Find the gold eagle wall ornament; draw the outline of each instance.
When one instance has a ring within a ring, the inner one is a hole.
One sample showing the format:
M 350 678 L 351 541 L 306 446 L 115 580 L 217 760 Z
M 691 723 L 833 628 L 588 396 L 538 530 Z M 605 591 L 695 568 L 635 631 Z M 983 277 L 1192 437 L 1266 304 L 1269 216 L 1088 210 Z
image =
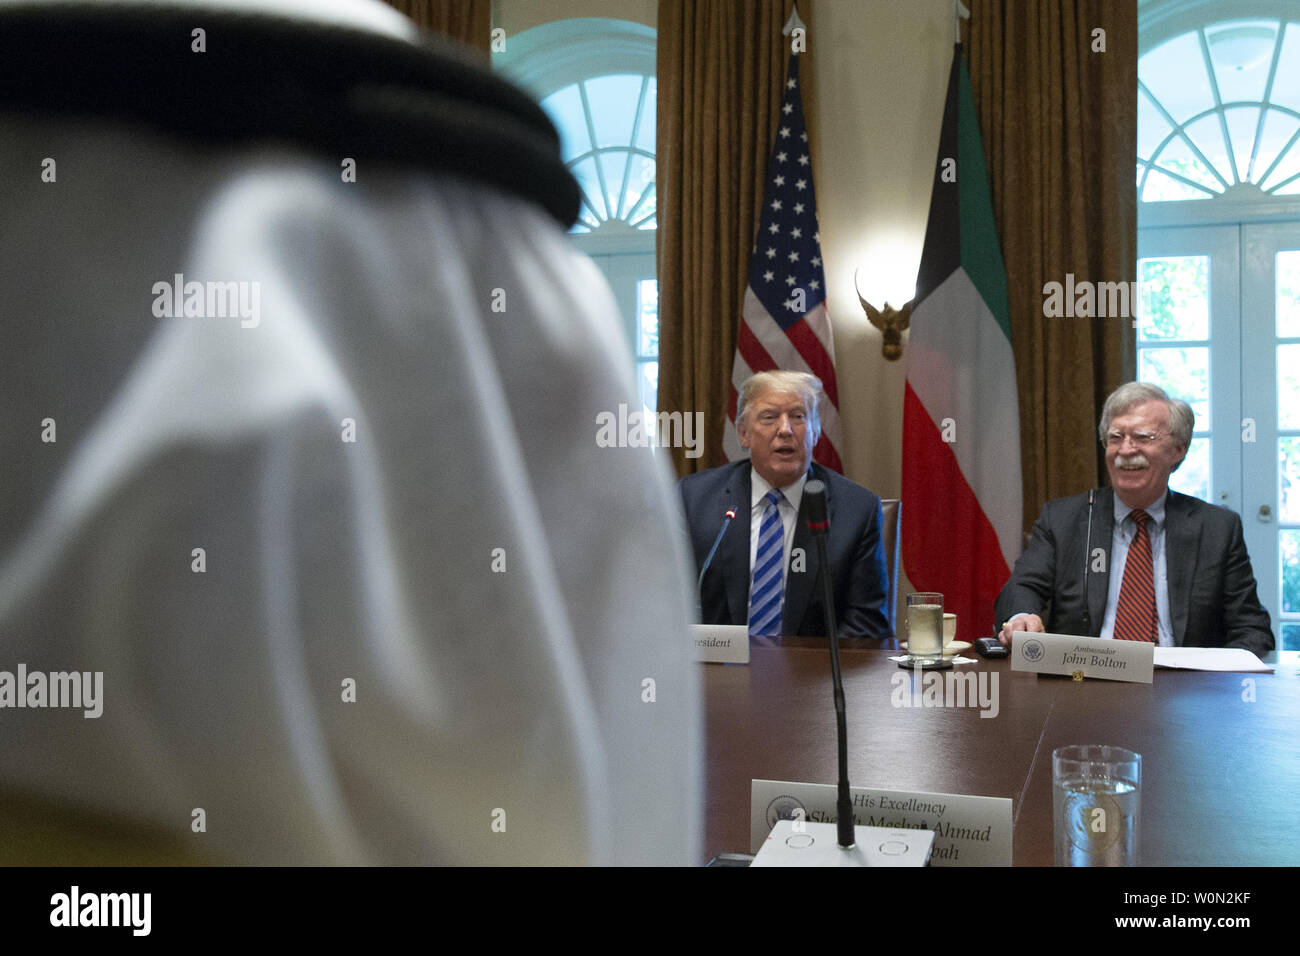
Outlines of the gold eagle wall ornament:
M 883 334 L 882 355 L 887 361 L 897 361 L 904 352 L 900 334 L 909 328 L 913 300 L 896 309 L 886 303 L 883 310 L 879 310 L 866 301 L 858 289 L 857 278 L 857 270 L 855 270 L 855 291 L 870 323 Z

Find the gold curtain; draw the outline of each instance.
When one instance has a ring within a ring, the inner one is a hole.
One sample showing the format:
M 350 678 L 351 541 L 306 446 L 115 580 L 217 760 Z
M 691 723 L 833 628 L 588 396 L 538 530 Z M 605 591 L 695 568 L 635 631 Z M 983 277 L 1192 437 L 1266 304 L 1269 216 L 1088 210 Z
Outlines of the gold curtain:
M 781 32 L 793 5 L 787 0 L 660 0 L 658 9 L 657 234 L 660 338 L 659 411 L 704 412 L 704 456 L 690 460 L 681 448 L 672 449 L 672 459 L 679 475 L 724 463 L 722 446 L 737 329 L 762 195 L 767 158 L 776 131 L 789 41 Z M 811 0 L 798 4 L 812 47 Z M 811 76 L 811 63 L 802 63 L 801 79 Z M 805 97 L 805 112 L 813 108 Z
M 424 29 L 449 36 L 458 41 L 481 50 L 486 56 L 489 52 L 491 25 L 491 0 L 384 0 L 389 4 L 408 17 Z
M 1043 286 L 1072 273 L 1076 282 L 1130 282 L 1136 278 L 1137 5 L 1130 0 L 972 0 L 967 44 L 973 92 L 987 154 L 992 196 L 1008 277 L 1011 322 L 1020 404 L 1025 528 L 1030 527 L 1044 501 L 1098 485 L 1106 471 L 1095 426 L 1106 394 L 1134 375 L 1134 334 L 1130 318 L 1045 318 Z

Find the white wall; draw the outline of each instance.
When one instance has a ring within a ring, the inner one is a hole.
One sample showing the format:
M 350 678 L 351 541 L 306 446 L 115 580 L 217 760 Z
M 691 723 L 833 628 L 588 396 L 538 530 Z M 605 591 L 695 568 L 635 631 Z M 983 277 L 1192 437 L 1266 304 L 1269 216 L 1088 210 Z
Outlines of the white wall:
M 890 363 L 881 357 L 881 335 L 866 319 L 854 289 L 855 267 L 861 292 L 874 306 L 899 305 L 912 298 L 923 241 L 954 34 L 951 0 L 886 0 L 869 3 L 823 0 L 816 5 L 809 49 L 814 70 L 816 115 L 809 117 L 829 307 L 836 340 L 837 373 L 845 432 L 843 457 L 847 476 L 889 498 L 900 493 L 902 405 L 906 357 Z

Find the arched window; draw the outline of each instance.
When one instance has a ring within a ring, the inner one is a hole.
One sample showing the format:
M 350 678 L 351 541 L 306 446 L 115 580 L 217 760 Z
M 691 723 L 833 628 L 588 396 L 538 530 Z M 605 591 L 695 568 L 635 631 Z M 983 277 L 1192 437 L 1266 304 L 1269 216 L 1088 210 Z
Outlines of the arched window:
M 624 73 L 583 79 L 559 89 L 540 101 L 561 131 L 564 159 L 583 190 L 583 209 L 573 231 L 586 234 L 603 228 L 655 230 L 655 131 L 656 83 L 654 75 Z
M 1205 25 L 1176 36 L 1143 53 L 1139 61 L 1138 180 L 1140 198 L 1145 202 L 1209 198 L 1226 195 L 1300 195 L 1300 18 L 1291 19 L 1243 19 Z
M 658 348 L 657 278 L 655 260 L 656 201 L 655 180 L 656 108 L 656 33 L 650 26 L 606 18 L 577 18 L 542 24 L 508 39 L 506 52 L 493 55 L 494 66 L 534 95 L 560 131 L 563 158 L 583 190 L 579 220 L 572 230 L 574 242 L 601 267 L 619 303 L 628 340 L 636 359 L 638 386 L 645 411 L 657 410 Z

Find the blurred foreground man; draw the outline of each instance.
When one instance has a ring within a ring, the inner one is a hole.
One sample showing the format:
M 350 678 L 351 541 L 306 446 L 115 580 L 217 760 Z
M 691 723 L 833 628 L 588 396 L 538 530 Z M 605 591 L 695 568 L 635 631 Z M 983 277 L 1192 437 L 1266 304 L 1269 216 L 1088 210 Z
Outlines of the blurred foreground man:
M 256 9 L 250 4 L 0 4 L 0 396 L 0 854 L 10 863 L 213 861 L 264 864 L 698 864 L 701 799 L 698 676 L 685 639 L 691 585 L 668 474 L 646 451 L 597 448 L 595 414 L 635 401 L 634 375 L 613 302 L 595 267 L 566 241 L 578 200 L 549 122 L 525 96 L 446 49 L 429 47 L 405 18 L 374 1 Z
M 1169 476 L 1186 457 L 1194 427 L 1192 408 L 1153 385 L 1128 383 L 1108 396 L 1099 425 L 1111 487 L 1047 503 L 1033 529 L 1032 539 L 995 604 L 1002 644 L 1009 645 L 1013 631 L 1049 632 L 1155 642 L 1162 646 L 1238 646 L 1262 655 L 1275 647 L 1269 617 L 1260 604 L 1238 514 L 1168 489 Z
M 817 548 L 808 529 L 802 490 L 810 476 L 827 484 L 828 547 L 840 637 L 892 638 L 884 608 L 887 586 L 880 499 L 868 490 L 812 461 L 812 450 L 820 435 L 819 400 L 822 384 L 814 375 L 782 371 L 755 374 L 743 383 L 738 402 L 736 427 L 741 444 L 752 457 L 684 477 L 679 486 L 697 567 L 701 568 L 730 508 L 736 512 L 703 579 L 700 597 L 703 624 L 748 624 L 751 638 L 786 636 L 828 636 L 821 589 L 817 584 Z

